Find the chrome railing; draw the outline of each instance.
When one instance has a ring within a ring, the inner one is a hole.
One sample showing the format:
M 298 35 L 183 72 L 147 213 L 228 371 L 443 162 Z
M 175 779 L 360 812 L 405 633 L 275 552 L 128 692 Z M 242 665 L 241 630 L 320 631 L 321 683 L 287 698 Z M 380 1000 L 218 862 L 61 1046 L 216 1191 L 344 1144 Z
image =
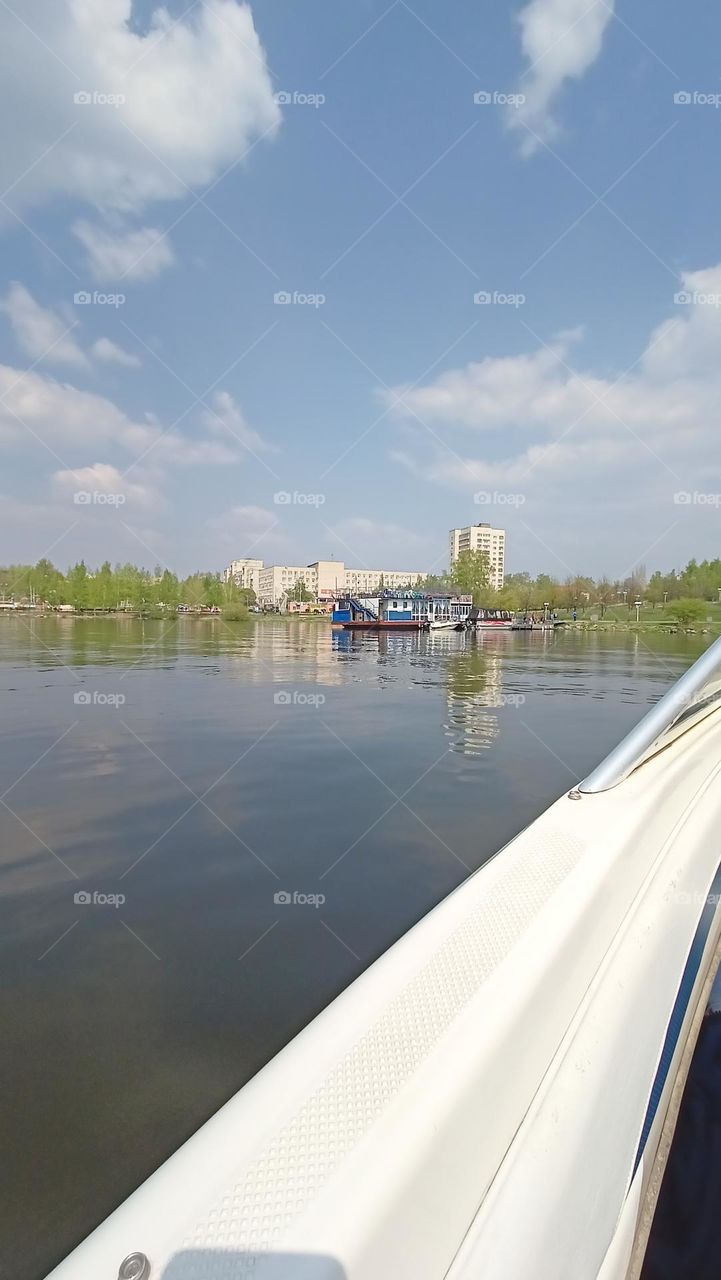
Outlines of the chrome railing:
M 576 789 L 582 793 L 603 792 L 619 784 L 637 768 L 710 713 L 721 708 L 721 639 L 718 639 L 672 687 L 638 724 Z

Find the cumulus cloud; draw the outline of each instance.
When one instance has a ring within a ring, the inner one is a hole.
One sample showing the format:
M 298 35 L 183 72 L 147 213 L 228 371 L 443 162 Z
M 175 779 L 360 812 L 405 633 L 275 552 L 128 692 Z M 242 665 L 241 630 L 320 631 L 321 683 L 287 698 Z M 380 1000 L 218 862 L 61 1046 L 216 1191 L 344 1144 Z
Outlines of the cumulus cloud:
M 72 335 L 73 322 L 68 322 L 51 309 L 42 307 L 21 283 L 14 282 L 0 302 L 0 311 L 8 317 L 18 345 L 24 354 L 38 361 L 45 359 L 50 362 L 84 368 L 88 366 L 88 359 Z
M 190 188 L 209 183 L 264 133 L 274 131 L 280 121 L 266 61 L 249 6 L 234 0 L 206 0 L 176 21 L 165 7 L 156 7 L 142 33 L 132 27 L 132 0 L 36 0 L 26 25 L 5 7 L 0 14 L 3 73 L 0 101 L 3 117 L 15 123 L 6 133 L 0 166 L 2 189 L 12 186 L 12 201 L 28 206 L 61 195 L 86 201 L 100 210 L 137 214 L 156 201 L 184 197 Z
M 87 354 L 73 335 L 78 321 L 68 320 L 57 310 L 42 306 L 24 285 L 15 281 L 4 297 L 0 297 L 0 312 L 7 315 L 20 349 L 37 363 L 65 364 L 81 369 L 89 369 L 91 364 L 90 356 L 101 363 L 113 363 L 130 368 L 140 367 L 141 362 L 138 356 L 129 353 L 106 337 L 97 338 Z
M 613 17 L 615 0 L 547 0 L 531 0 L 519 15 L 522 51 L 529 64 L 518 89 L 525 95 L 525 103 L 510 115 L 511 125 L 524 133 L 522 151 L 530 155 L 540 144 L 538 139 L 551 140 L 559 134 L 559 126 L 553 114 L 555 102 L 567 82 L 580 79 L 599 57 L 605 33 Z
M 153 279 L 176 261 L 170 240 L 159 228 L 144 227 L 130 231 L 113 229 L 81 220 L 74 225 L 73 233 L 87 251 L 86 264 L 94 279 L 101 282 L 138 281 Z
M 487 358 L 444 373 L 430 383 L 410 390 L 399 385 L 388 397 L 389 404 L 401 396 L 392 413 L 405 427 L 405 448 L 394 449 L 395 460 L 420 477 L 470 493 L 477 487 L 534 493 L 545 501 L 580 492 L 606 498 L 623 494 L 639 505 L 661 497 L 668 503 L 673 492 L 720 483 L 721 472 L 716 435 L 721 396 L 721 369 L 717 357 L 721 334 L 721 265 L 685 275 L 682 301 L 674 309 L 674 315 L 655 328 L 636 366 L 616 380 L 575 368 L 567 337 L 524 355 Z M 481 449 L 469 447 L 468 438 L 484 441 Z
M 218 541 L 236 557 L 249 556 L 260 559 L 279 554 L 289 555 L 290 543 L 280 525 L 278 511 L 252 505 L 237 505 L 208 520 L 206 524 L 214 539 Z
M 103 337 L 95 341 L 91 349 L 94 358 L 104 363 L 112 363 L 129 368 L 137 368 L 141 366 L 141 360 L 137 355 L 126 352 L 122 347 L 107 338 Z
M 0 365 L 0 446 L 24 449 L 42 443 L 57 456 L 63 457 L 66 450 L 96 447 L 100 444 L 117 447 L 132 457 L 152 459 L 153 465 L 235 465 L 247 457 L 247 449 L 235 438 L 221 439 L 208 434 L 201 417 L 199 428 L 191 435 L 174 428 L 166 429 L 154 415 L 148 414 L 141 420 L 133 419 L 107 397 L 75 387 L 34 371 L 27 372 Z
M 76 469 L 60 470 L 54 473 L 52 480 L 56 492 L 63 497 L 71 500 L 81 508 L 84 504 L 78 501 L 78 495 L 101 495 L 107 499 L 122 499 L 122 506 L 128 505 L 156 509 L 163 501 L 161 494 L 149 483 L 139 483 L 137 479 L 129 479 L 115 466 L 105 463 L 97 463 Z
M 246 421 L 240 408 L 232 396 L 226 392 L 216 392 L 211 401 L 212 408 L 203 411 L 202 416 L 203 425 L 210 435 L 214 435 L 228 442 L 235 441 L 245 449 L 254 453 L 268 450 L 271 446 Z

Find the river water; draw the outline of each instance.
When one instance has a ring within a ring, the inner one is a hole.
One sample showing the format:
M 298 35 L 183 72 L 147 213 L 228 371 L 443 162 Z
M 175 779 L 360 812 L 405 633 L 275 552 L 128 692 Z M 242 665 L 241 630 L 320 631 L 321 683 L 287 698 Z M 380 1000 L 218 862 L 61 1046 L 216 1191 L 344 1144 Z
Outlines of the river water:
M 585 775 L 708 644 L 706 635 L 652 637 L 614 633 L 377 635 L 336 633 L 325 622 L 185 620 L 166 622 L 19 616 L 0 618 L 0 759 L 2 1114 L 1 1270 L 17 1280 L 38 1280 L 144 1179 L 332 998 L 410 926 L 558 796 Z

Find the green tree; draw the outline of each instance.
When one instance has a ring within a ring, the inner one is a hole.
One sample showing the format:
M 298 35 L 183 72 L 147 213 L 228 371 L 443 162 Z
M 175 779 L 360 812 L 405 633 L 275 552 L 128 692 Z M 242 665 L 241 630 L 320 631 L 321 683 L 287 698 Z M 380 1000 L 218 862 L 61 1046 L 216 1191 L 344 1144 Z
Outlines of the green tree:
M 65 602 L 66 584 L 64 575 L 48 560 L 43 558 L 27 573 L 28 587 L 33 589 L 39 601 L 54 606 Z
M 449 594 L 454 590 L 452 579 L 450 574 L 443 573 L 435 575 L 429 573 L 418 585 L 416 589 L 429 594 Z
M 704 620 L 707 613 L 707 606 L 703 601 L 690 598 L 686 599 L 682 598 L 669 604 L 667 610 L 668 615 L 682 625 L 686 625 L 692 622 Z
M 601 617 L 603 618 L 608 607 L 613 604 L 616 597 L 612 583 L 604 576 L 596 585 L 593 595 L 601 611 Z
M 313 598 L 312 594 L 308 589 L 303 579 L 299 579 L 292 588 L 289 589 L 286 594 L 289 601 L 300 602 L 310 602 Z
M 488 596 L 490 579 L 488 556 L 483 551 L 461 551 L 452 566 L 451 575 L 453 585 L 463 594 L 470 594 L 476 607 L 480 606 Z
M 89 608 L 90 589 L 88 572 L 84 561 L 80 561 L 69 570 L 67 577 L 67 589 L 69 601 L 77 611 Z

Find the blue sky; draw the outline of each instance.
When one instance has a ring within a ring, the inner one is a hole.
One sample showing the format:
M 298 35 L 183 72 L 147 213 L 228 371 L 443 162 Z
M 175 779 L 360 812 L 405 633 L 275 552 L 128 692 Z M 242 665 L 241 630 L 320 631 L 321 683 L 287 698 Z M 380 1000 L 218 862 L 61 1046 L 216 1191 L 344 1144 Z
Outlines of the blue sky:
M 718 140 L 721 88 L 717 59 L 721 18 L 698 0 L 666 9 L 645 0 L 534 0 L 509 6 L 370 0 L 350 4 L 181 0 L 164 10 L 126 0 L 37 0 L 29 7 L 0 10 L 4 116 L 14 123 L 0 164 L 2 283 L 0 326 L 0 560 L 127 559 L 189 571 L 245 555 L 296 563 L 332 556 L 358 566 L 440 570 L 446 564 L 447 528 L 485 518 L 508 529 L 507 569 L 623 576 L 641 561 L 651 570 L 718 553 L 721 294 Z

